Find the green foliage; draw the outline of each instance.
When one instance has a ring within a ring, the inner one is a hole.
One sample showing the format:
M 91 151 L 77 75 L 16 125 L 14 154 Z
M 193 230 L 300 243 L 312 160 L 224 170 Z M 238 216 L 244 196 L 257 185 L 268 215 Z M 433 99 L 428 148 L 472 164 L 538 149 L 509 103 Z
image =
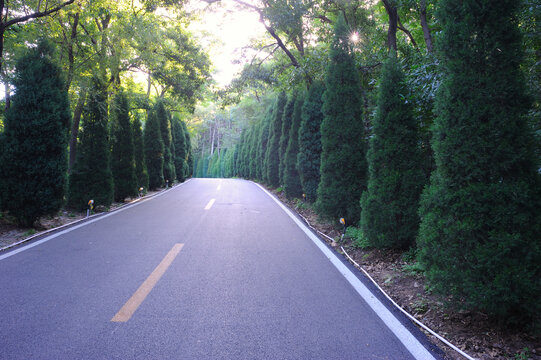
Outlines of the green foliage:
M 444 75 L 437 99 L 437 118 L 434 126 L 433 143 L 436 169 L 422 197 L 420 210 L 421 222 L 418 240 L 419 260 L 427 270 L 427 276 L 435 291 L 463 300 L 463 306 L 484 311 L 501 322 L 521 324 L 539 320 L 541 285 L 541 245 L 539 241 L 541 230 L 541 188 L 532 148 L 532 138 L 525 116 L 530 101 L 525 95 L 524 79 L 518 67 L 522 58 L 521 39 L 515 20 L 518 2 L 511 0 L 501 0 L 496 7 L 489 1 L 444 0 L 440 3 L 439 18 L 443 28 L 438 44 Z
M 256 151 L 256 179 L 262 180 L 264 179 L 265 159 L 265 155 L 267 148 L 269 140 L 270 124 L 272 117 L 272 105 L 267 108 L 266 116 L 263 117 L 258 136 L 258 145 Z
M 83 113 L 82 126 L 80 133 L 76 159 L 75 163 L 69 178 L 68 204 L 73 208 L 81 210 L 86 209 L 89 200 L 94 200 L 94 206 L 110 206 L 113 200 L 114 186 L 110 162 L 110 148 L 108 136 L 108 99 L 106 87 L 101 79 L 94 78 L 92 87 L 89 92 L 86 106 Z
M 288 138 L 289 139 L 285 154 L 284 175 L 284 187 L 285 193 L 288 198 L 292 198 L 301 197 L 302 193 L 302 187 L 297 167 L 297 157 L 299 150 L 299 135 L 298 137 L 301 120 L 301 114 L 305 96 L 303 92 L 296 95 L 296 99 L 292 116 L 292 122 Z
M 174 149 L 175 150 L 174 157 L 174 162 L 177 179 L 181 182 L 185 181 L 188 175 L 188 164 L 187 159 L 188 155 L 187 140 L 185 133 L 185 126 L 180 118 L 173 117 L 172 122 L 172 134 Z
M 279 151 L 280 147 L 279 144 L 282 126 L 282 117 L 287 100 L 287 97 L 285 93 L 281 92 L 276 100 L 273 110 L 272 117 L 272 121 L 270 125 L 269 135 L 270 137 L 265 156 L 265 179 L 268 184 L 275 187 L 279 186 Z
M 286 152 L 289 140 L 290 130 L 292 124 L 292 120 L 297 93 L 295 92 L 289 96 L 283 112 L 282 119 L 282 125 L 279 142 L 279 181 L 280 185 L 284 185 L 285 181 L 284 176 L 286 164 Z
M 321 110 L 323 103 L 322 96 L 325 89 L 323 83 L 319 82 L 315 82 L 311 86 L 303 106 L 301 115 L 302 119 L 298 134 L 299 150 L 297 161 L 297 166 L 303 190 L 306 195 L 306 199 L 310 202 L 316 201 L 317 193 L 317 189 L 320 177 L 321 139 L 320 126 L 323 119 L 323 114 Z
M 9 211 L 19 224 L 30 227 L 39 217 L 56 212 L 62 206 L 66 184 L 68 131 L 70 122 L 70 114 L 68 98 L 59 68 L 51 60 L 52 53 L 47 43 L 41 42 L 38 47 L 30 50 L 17 63 L 14 81 L 16 92 L 12 99 L 12 104 L 5 117 L 5 132 L 0 134 L 2 144 L 0 148 L 0 193 L 2 208 Z
M 162 133 L 160 129 L 160 122 L 154 109 L 149 111 L 144 131 L 144 149 L 145 157 L 149 179 L 149 189 L 156 189 L 164 185 L 164 144 L 162 138 Z
M 173 141 L 172 140 L 170 115 L 169 111 L 165 108 L 165 104 L 162 100 L 158 100 L 155 105 L 154 110 L 160 125 L 161 136 L 163 143 L 164 148 L 163 157 L 163 172 L 164 180 L 168 180 L 171 185 L 176 178 L 176 174 L 175 167 L 173 159 L 174 149 Z
M 146 164 L 144 152 L 145 146 L 144 148 L 143 133 L 139 113 L 137 113 L 134 119 L 133 124 L 134 151 L 135 167 L 135 171 L 137 182 L 137 188 L 143 187 L 146 192 L 149 187 L 149 177 Z
M 188 178 L 192 176 L 194 169 L 194 160 L 192 146 L 191 137 L 185 122 L 183 121 L 182 120 L 181 125 L 182 125 L 185 137 L 186 150 L 187 154 L 187 166 L 185 175 L 185 178 Z
M 417 125 L 413 115 L 412 108 L 405 98 L 407 88 L 401 68 L 395 54 L 393 52 L 384 65 L 378 96 L 378 104 L 373 123 L 373 135 L 370 140 L 370 146 L 367 156 L 369 171 L 368 186 L 361 199 L 361 217 L 360 226 L 370 245 L 374 247 L 385 247 L 405 249 L 413 245 L 418 232 L 419 220 L 417 212 L 420 195 L 425 179 L 422 167 L 422 157 L 420 152 Z
M 111 110 L 112 120 L 112 127 L 111 142 L 112 148 L 111 167 L 114 179 L 114 197 L 116 201 L 122 201 L 127 197 L 133 197 L 137 195 L 137 180 L 135 170 L 135 154 L 133 134 L 133 130 L 130 121 L 128 100 L 125 93 L 121 92 L 116 95 Z
M 326 76 L 326 89 L 323 97 L 324 101 L 323 108 L 324 117 L 321 127 L 321 139 L 322 147 L 320 172 L 322 176 L 318 187 L 316 207 L 319 213 L 325 217 L 336 219 L 344 217 L 348 224 L 359 222 L 359 196 L 366 187 L 366 143 L 362 118 L 362 103 L 360 82 L 356 67 L 350 52 L 349 41 L 349 32 L 342 15 L 335 24 L 335 35 L 331 46 L 330 61 Z

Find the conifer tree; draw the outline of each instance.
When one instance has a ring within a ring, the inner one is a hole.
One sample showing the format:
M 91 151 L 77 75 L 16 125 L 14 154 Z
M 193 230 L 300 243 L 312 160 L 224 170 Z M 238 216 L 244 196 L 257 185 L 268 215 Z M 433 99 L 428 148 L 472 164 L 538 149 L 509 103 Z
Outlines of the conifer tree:
M 164 103 L 160 98 L 155 105 L 155 112 L 157 117 L 160 124 L 161 137 L 163 142 L 164 148 L 163 157 L 164 161 L 163 166 L 163 172 L 164 180 L 168 180 L 169 184 L 172 184 L 176 178 L 176 173 L 173 158 L 174 151 L 171 130 L 171 126 L 170 115 L 169 111 L 165 107 Z
M 334 219 L 344 217 L 349 225 L 358 222 L 360 213 L 359 198 L 362 192 L 366 187 L 366 152 L 365 137 L 362 118 L 362 104 L 360 79 L 353 59 L 350 53 L 349 34 L 344 18 L 340 16 L 335 25 L 335 32 L 330 51 L 330 61 L 326 73 L 326 89 L 323 97 L 324 101 L 323 108 L 324 117 L 321 127 L 322 152 L 321 157 L 320 182 L 318 187 L 316 207 L 322 216 Z
M 12 104 L 5 117 L 5 132 L 0 135 L 4 138 L 0 156 L 0 195 L 4 209 L 9 211 L 20 225 L 30 226 L 41 216 L 55 213 L 62 206 L 66 185 L 68 132 L 70 120 L 70 111 L 68 99 L 60 69 L 51 61 L 52 53 L 50 46 L 45 42 L 40 42 L 37 47 L 29 50 L 27 54 L 17 62 L 14 80 L 15 93 L 12 99 Z
M 184 175 L 185 178 L 189 178 L 193 173 L 194 165 L 194 161 L 192 147 L 190 134 L 187 127 L 186 123 L 182 120 L 181 123 L 185 137 L 186 155 L 187 159 L 187 163 L 186 172 Z
M 173 117 L 172 122 L 172 134 L 175 152 L 174 156 L 174 160 L 175 170 L 178 180 L 181 182 L 185 181 L 188 173 L 187 154 L 186 137 L 184 133 L 184 128 L 181 123 L 183 121 L 178 118 Z
M 322 109 L 323 101 L 322 96 L 325 90 L 323 82 L 314 82 L 311 86 L 308 94 L 303 106 L 301 115 L 302 119 L 299 131 L 299 151 L 297 159 L 297 166 L 303 190 L 306 195 L 306 199 L 310 202 L 315 202 L 317 197 L 317 190 L 320 179 L 321 136 L 320 127 L 323 117 Z
M 297 167 L 297 157 L 299 149 L 298 142 L 298 136 L 301 120 L 301 116 L 304 99 L 304 94 L 301 93 L 296 94 L 296 99 L 292 116 L 291 126 L 288 138 L 289 138 L 288 145 L 286 149 L 284 171 L 284 189 L 285 193 L 288 198 L 299 198 L 302 194 L 302 187 Z
M 114 181 L 114 197 L 116 201 L 122 201 L 127 197 L 133 197 L 137 195 L 137 180 L 135 172 L 135 157 L 133 135 L 133 130 L 130 121 L 128 99 L 124 93 L 120 92 L 115 97 L 112 107 L 112 129 L 111 140 L 112 148 L 111 165 Z
M 95 77 L 88 97 L 82 120 L 82 129 L 79 136 L 79 141 L 75 163 L 69 178 L 68 204 L 74 208 L 82 210 L 87 208 L 88 200 L 94 200 L 94 206 L 108 206 L 113 202 L 114 186 L 113 177 L 111 169 L 110 148 L 108 133 L 108 98 L 106 86 L 102 80 Z
M 134 150 L 135 164 L 135 170 L 137 182 L 137 188 L 143 187 L 144 191 L 147 191 L 149 187 L 149 177 L 146 164 L 144 153 L 145 146 L 144 148 L 143 134 L 141 122 L 140 117 L 138 112 L 135 116 L 133 123 Z
M 282 127 L 280 135 L 279 146 L 279 181 L 280 185 L 284 185 L 284 178 L 286 158 L 286 152 L 289 140 L 289 135 L 292 122 L 292 118 L 297 95 L 294 91 L 288 98 L 283 112 L 282 119 Z
M 264 157 L 266 152 L 267 146 L 269 140 L 269 136 L 270 124 L 272 116 L 272 106 L 273 105 L 269 106 L 263 119 L 258 137 L 258 145 L 256 153 L 256 177 L 259 181 L 264 179 Z
M 414 244 L 419 225 L 418 208 L 420 194 L 424 184 L 424 174 L 422 168 L 422 156 L 420 152 L 417 126 L 410 103 L 406 100 L 407 86 L 395 53 L 393 51 L 382 68 L 382 76 L 378 92 L 376 113 L 373 122 L 373 131 L 367 156 L 369 170 L 368 187 L 363 194 L 361 204 L 361 227 L 363 235 L 370 246 L 406 249 Z
M 275 102 L 272 117 L 272 121 L 270 127 L 269 140 L 265 156 L 265 179 L 268 184 L 275 187 L 279 187 L 279 144 L 282 126 L 282 117 L 285 105 L 287 101 L 287 97 L 285 93 L 281 92 Z
M 420 210 L 421 222 L 418 240 L 419 260 L 427 270 L 427 276 L 435 291 L 463 300 L 462 306 L 485 311 L 498 320 L 514 323 L 539 319 L 541 288 L 540 215 L 541 203 L 540 184 L 532 149 L 532 136 L 525 117 L 530 102 L 525 95 L 524 79 L 519 67 L 522 58 L 521 39 L 516 19 L 519 2 L 512 0 L 441 0 L 438 14 L 442 28 L 438 43 L 443 73 L 443 79 L 436 101 L 437 117 L 434 125 L 432 142 L 436 166 L 429 185 L 423 193 Z
M 145 125 L 144 134 L 145 157 L 149 179 L 149 189 L 156 189 L 164 185 L 164 177 L 163 173 L 164 163 L 164 144 L 161 136 L 160 123 L 157 116 L 156 111 L 153 109 L 148 112 L 148 117 Z

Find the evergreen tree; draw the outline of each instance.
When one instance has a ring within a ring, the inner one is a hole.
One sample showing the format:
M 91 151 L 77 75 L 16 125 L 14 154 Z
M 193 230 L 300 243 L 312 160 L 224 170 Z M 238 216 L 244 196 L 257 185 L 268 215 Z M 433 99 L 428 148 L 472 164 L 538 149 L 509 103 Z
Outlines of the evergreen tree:
M 76 160 L 69 179 L 68 203 L 71 207 L 82 210 L 87 208 L 88 200 L 94 200 L 94 206 L 108 206 L 113 202 L 114 186 L 110 157 L 110 148 L 108 134 L 108 98 L 106 86 L 101 79 L 94 78 L 92 87 L 89 92 L 86 106 L 83 115 L 82 124 L 77 151 Z
M 185 141 L 187 161 L 187 166 L 185 169 L 186 171 L 184 175 L 185 178 L 189 178 L 193 173 L 194 165 L 194 161 L 190 134 L 187 127 L 186 123 L 182 120 L 181 123 L 185 137 Z
M 423 193 L 420 210 L 421 222 L 418 240 L 419 260 L 427 270 L 427 277 L 436 291 L 463 300 L 463 306 L 483 310 L 495 318 L 506 322 L 533 321 L 539 319 L 541 287 L 541 242 L 541 201 L 540 184 L 532 149 L 532 136 L 525 117 L 530 101 L 525 95 L 524 79 L 519 68 L 522 58 L 521 39 L 516 20 L 517 8 L 521 2 L 513 0 L 441 0 L 438 14 L 443 29 L 438 44 L 443 72 L 443 80 L 436 100 L 437 118 L 434 125 L 432 142 L 436 166 L 429 185 Z
M 160 124 L 161 137 L 163 142 L 164 148 L 163 157 L 164 161 L 163 166 L 163 172 L 164 180 L 168 180 L 169 184 L 172 184 L 176 178 L 176 173 L 173 158 L 174 151 L 171 130 L 171 126 L 170 115 L 169 111 L 165 107 L 164 103 L 160 98 L 155 105 L 155 109 L 156 115 Z
M 264 157 L 266 152 L 267 146 L 269 140 L 269 136 L 270 124 L 272 116 L 272 106 L 273 105 L 269 106 L 265 115 L 262 121 L 260 132 L 258 135 L 258 145 L 256 153 L 256 177 L 259 181 L 264 179 L 264 164 L 265 166 Z
M 137 188 L 143 187 L 146 192 L 149 187 L 149 177 L 148 173 L 145 159 L 144 154 L 144 146 L 142 126 L 140 120 L 139 113 L 137 113 L 134 119 L 133 124 L 134 150 L 135 166 L 135 170 L 137 182 Z
M 279 187 L 279 142 L 281 134 L 282 124 L 282 117 L 284 108 L 287 101 L 286 93 L 281 92 L 276 100 L 273 110 L 272 119 L 269 136 L 270 136 L 265 155 L 265 179 L 268 184 L 275 187 Z
M 420 194 L 424 184 L 424 173 L 422 169 L 422 156 L 420 152 L 417 126 L 410 103 L 406 102 L 407 85 L 395 54 L 393 51 L 390 57 L 383 66 L 382 75 L 378 93 L 376 114 L 373 120 L 373 134 L 370 140 L 370 146 L 367 156 L 369 170 L 368 187 L 363 194 L 361 202 L 361 227 L 363 235 L 370 245 L 376 247 L 391 247 L 405 249 L 413 245 L 418 232 L 419 218 L 417 213 Z
M 181 182 L 185 181 L 188 174 L 187 151 L 186 136 L 184 133 L 184 128 L 181 123 L 183 121 L 178 118 L 174 117 L 172 120 L 172 134 L 175 152 L 174 156 L 174 160 L 175 170 L 178 180 Z
M 330 62 L 326 72 L 326 89 L 323 97 L 324 101 L 323 108 L 324 117 L 321 127 L 321 134 L 322 150 L 321 157 L 320 182 L 318 187 L 316 207 L 319 213 L 325 217 L 336 219 L 344 217 L 348 224 L 358 223 L 360 210 L 359 199 L 362 192 L 366 187 L 366 161 L 365 156 L 366 150 L 365 137 L 362 119 L 362 104 L 360 79 L 353 59 L 350 53 L 349 38 L 350 32 L 346 26 L 344 18 L 340 16 L 335 25 L 335 32 L 330 51 Z
M 52 53 L 50 46 L 44 42 L 40 42 L 37 48 L 32 49 L 17 62 L 14 83 L 16 91 L 12 99 L 12 104 L 5 117 L 5 129 L 0 162 L 0 195 L 4 209 L 9 211 L 22 226 L 30 226 L 41 216 L 58 211 L 62 205 L 66 184 L 68 130 L 71 116 L 67 94 L 59 67 L 51 61 Z
M 286 105 L 285 105 L 282 117 L 282 127 L 280 135 L 279 146 L 279 181 L 280 185 L 284 185 L 285 181 L 284 177 L 286 160 L 286 152 L 289 140 L 289 136 L 292 120 L 297 94 L 296 92 L 293 92 L 288 98 Z
M 164 177 L 163 173 L 164 163 L 164 146 L 161 135 L 160 124 L 155 110 L 153 109 L 148 112 L 148 117 L 145 125 L 144 134 L 145 157 L 149 179 L 149 189 L 156 189 L 164 185 Z
M 299 151 L 297 159 L 297 166 L 303 190 L 306 195 L 306 199 L 310 202 L 315 202 L 317 197 L 317 190 L 320 179 L 321 136 L 320 130 L 320 126 L 323 119 L 322 107 L 323 103 L 322 96 L 325 89 L 323 83 L 319 82 L 314 82 L 311 86 L 305 102 L 302 109 L 302 119 L 299 131 Z
M 133 197 L 137 195 L 137 180 L 135 172 L 135 157 L 133 135 L 133 130 L 130 121 L 128 100 L 125 93 L 121 92 L 115 96 L 112 108 L 112 132 L 111 137 L 112 149 L 111 168 L 114 180 L 114 196 L 116 201 L 122 201 L 127 197 Z
M 288 138 L 290 138 L 286 149 L 284 169 L 284 188 L 286 196 L 289 198 L 301 197 L 302 193 L 302 187 L 297 167 L 297 157 L 299 149 L 298 136 L 301 120 L 301 116 L 304 99 L 304 93 L 300 93 L 296 95 L 296 99 L 292 116 L 292 122 Z
M 259 121 L 251 127 L 251 132 L 249 150 L 248 156 L 249 160 L 249 173 L 250 179 L 256 179 L 256 174 L 257 168 L 256 163 L 257 159 L 256 156 L 258 144 L 259 135 L 260 131 L 261 121 Z

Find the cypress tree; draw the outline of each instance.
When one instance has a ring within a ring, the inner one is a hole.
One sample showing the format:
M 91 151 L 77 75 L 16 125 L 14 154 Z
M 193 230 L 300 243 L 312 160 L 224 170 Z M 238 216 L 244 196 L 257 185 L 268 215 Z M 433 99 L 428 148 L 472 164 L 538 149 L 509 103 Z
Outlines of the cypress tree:
M 144 134 L 145 157 L 149 179 L 149 189 L 153 190 L 163 186 L 164 182 L 163 167 L 164 169 L 164 146 L 161 135 L 160 124 L 155 111 L 153 109 L 148 112 L 148 117 L 145 125 Z
M 135 165 L 135 170 L 137 182 L 137 188 L 143 187 L 146 192 L 149 187 L 149 177 L 148 173 L 145 159 L 144 154 L 144 146 L 142 126 L 140 120 L 139 113 L 137 113 L 134 119 L 133 124 L 134 149 Z
M 72 207 L 81 210 L 86 209 L 89 200 L 94 200 L 94 206 L 108 206 L 113 202 L 114 185 L 110 157 L 110 147 L 108 135 L 108 98 L 106 86 L 102 80 L 95 77 L 88 97 L 82 120 L 82 129 L 80 133 L 75 163 L 69 178 L 68 204 Z
M 310 202 L 316 201 L 317 195 L 317 190 L 320 179 L 321 136 L 320 127 L 323 117 L 322 108 L 323 102 L 322 98 L 325 88 L 322 82 L 314 82 L 310 88 L 309 92 L 303 106 L 301 115 L 302 119 L 299 131 L 299 151 L 297 159 L 297 166 L 303 190 L 306 195 L 306 199 Z
M 194 161 L 190 134 L 187 127 L 186 123 L 182 120 L 181 123 L 185 137 L 185 141 L 187 161 L 187 166 L 185 169 L 186 173 L 185 171 L 184 178 L 188 178 L 193 175 L 194 165 Z
M 264 180 L 264 164 L 265 166 L 264 158 L 266 151 L 269 139 L 270 124 L 272 116 L 272 106 L 273 105 L 269 106 L 263 119 L 258 137 L 258 145 L 256 153 L 256 178 L 260 180 Z
M 178 180 L 181 182 L 185 181 L 188 173 L 187 154 L 186 137 L 184 133 L 184 128 L 181 123 L 183 121 L 178 118 L 174 117 L 172 120 L 172 134 L 175 152 L 174 156 L 174 160 L 175 170 Z
M 286 149 L 284 171 L 284 190 L 287 197 L 290 198 L 300 197 L 302 194 L 302 187 L 297 167 L 297 157 L 299 149 L 298 136 L 301 120 L 301 116 L 304 99 L 304 93 L 300 93 L 296 95 L 296 99 L 292 116 L 292 122 L 288 138 L 289 138 L 288 145 Z
M 321 127 L 321 139 L 322 145 L 320 179 L 317 194 L 316 208 L 322 216 L 335 219 L 344 217 L 348 224 L 358 223 L 360 210 L 359 198 L 366 185 L 365 135 L 362 120 L 362 104 L 360 79 L 353 59 L 350 53 L 349 32 L 344 19 L 341 15 L 335 25 L 335 32 L 330 51 L 330 62 L 326 72 L 326 88 L 323 98 L 323 109 L 324 117 Z
M 50 46 L 45 42 L 40 42 L 37 48 L 32 49 L 17 62 L 14 83 L 16 91 L 12 99 L 12 104 L 5 117 L 5 132 L 1 134 L 3 146 L 0 162 L 0 185 L 3 208 L 16 218 L 17 222 L 24 226 L 30 226 L 41 216 L 54 213 L 62 206 L 66 184 L 68 131 L 71 118 L 68 97 L 61 75 L 60 68 L 51 61 L 52 53 Z
M 285 181 L 284 177 L 286 160 L 286 152 L 289 140 L 289 136 L 290 130 L 292 124 L 292 120 L 297 93 L 295 92 L 289 96 L 283 112 L 282 119 L 282 127 L 280 135 L 279 146 L 279 181 L 280 185 L 284 185 Z
M 164 180 L 168 180 L 171 185 L 176 178 L 176 173 L 173 158 L 174 151 L 171 130 L 171 126 L 170 115 L 169 111 L 165 107 L 164 103 L 160 98 L 155 105 L 155 109 L 156 115 L 160 124 L 161 137 L 163 142 L 164 148 L 163 157 L 164 161 L 163 166 L 163 172 Z
M 256 174 L 257 168 L 256 163 L 257 159 L 256 156 L 258 145 L 259 136 L 260 131 L 261 121 L 259 121 L 251 127 L 251 131 L 249 151 L 248 155 L 249 161 L 249 170 L 250 179 L 256 179 Z
M 282 117 L 284 108 L 287 101 L 286 93 L 281 92 L 276 100 L 273 110 L 272 119 L 269 136 L 270 136 L 265 156 L 265 179 L 270 186 L 279 187 L 279 143 L 282 126 Z
M 539 319 L 541 287 L 540 213 L 541 205 L 540 183 L 532 148 L 532 135 L 525 119 L 530 100 L 525 96 L 524 79 L 519 68 L 522 58 L 521 39 L 516 19 L 519 2 L 512 0 L 441 0 L 438 14 L 443 29 L 438 44 L 443 72 L 443 79 L 436 100 L 437 117 L 434 125 L 432 142 L 436 166 L 429 185 L 423 193 L 420 210 L 421 222 L 418 240 L 419 260 L 427 270 L 427 277 L 436 291 L 463 300 L 462 306 L 485 311 L 495 319 L 515 324 Z
M 120 92 L 114 99 L 112 111 L 112 132 L 111 136 L 112 152 L 111 167 L 114 179 L 114 196 L 116 201 L 122 201 L 127 197 L 133 197 L 137 195 L 137 180 L 135 172 L 135 157 L 133 135 L 133 130 L 130 121 L 128 100 L 124 93 Z
M 361 226 L 362 232 L 369 245 L 376 247 L 389 247 L 405 249 L 413 245 L 417 234 L 419 224 L 418 209 L 420 194 L 424 184 L 424 174 L 422 168 L 422 156 L 420 152 L 417 126 L 410 103 L 405 100 L 407 86 L 395 53 L 393 51 L 390 57 L 383 66 L 382 75 L 378 93 L 376 114 L 373 120 L 373 134 L 370 140 L 370 146 L 367 156 L 369 170 L 368 187 L 363 194 L 361 202 Z

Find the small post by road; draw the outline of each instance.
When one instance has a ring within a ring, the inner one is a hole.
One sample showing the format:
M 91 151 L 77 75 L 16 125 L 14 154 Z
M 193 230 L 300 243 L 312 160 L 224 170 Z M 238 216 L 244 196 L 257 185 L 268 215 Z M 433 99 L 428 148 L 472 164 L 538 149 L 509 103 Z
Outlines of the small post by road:
M 143 195 L 144 188 L 142 187 L 140 187 L 139 190 L 139 197 L 142 197 Z
M 346 223 L 345 218 L 340 218 L 340 222 L 343 226 L 343 230 L 341 236 L 341 241 L 342 241 L 345 235 L 346 229 Z
M 88 218 L 90 214 L 93 209 L 94 199 L 93 201 L 92 199 L 88 201 L 87 216 Z

